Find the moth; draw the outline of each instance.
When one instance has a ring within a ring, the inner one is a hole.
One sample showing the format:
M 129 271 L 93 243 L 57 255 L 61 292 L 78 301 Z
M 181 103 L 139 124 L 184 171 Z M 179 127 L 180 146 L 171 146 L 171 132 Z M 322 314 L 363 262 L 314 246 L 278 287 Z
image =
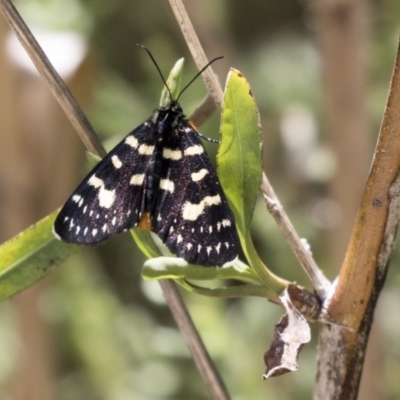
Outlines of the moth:
M 148 119 L 132 131 L 106 155 L 83 180 L 66 202 L 55 220 L 53 232 L 57 239 L 72 243 L 84 245 L 97 245 L 116 234 L 136 227 L 153 231 L 172 253 L 192 264 L 207 266 L 218 266 L 231 265 L 238 257 L 238 239 L 233 216 L 216 173 L 203 146 L 200 135 L 184 114 L 178 100 L 183 91 L 208 67 L 210 63 L 205 66 L 180 93 L 175 101 L 158 66 L 148 49 L 144 48 L 149 54 L 156 66 L 170 95 L 170 102 L 166 105 L 155 109 Z

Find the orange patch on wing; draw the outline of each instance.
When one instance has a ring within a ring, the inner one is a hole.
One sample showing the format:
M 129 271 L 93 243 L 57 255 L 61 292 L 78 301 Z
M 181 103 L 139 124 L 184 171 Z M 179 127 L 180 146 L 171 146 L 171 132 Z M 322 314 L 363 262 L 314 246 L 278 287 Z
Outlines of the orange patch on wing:
M 151 228 L 151 224 L 150 213 L 148 212 L 144 212 L 141 217 L 137 226 L 140 229 L 146 230 L 150 230 Z

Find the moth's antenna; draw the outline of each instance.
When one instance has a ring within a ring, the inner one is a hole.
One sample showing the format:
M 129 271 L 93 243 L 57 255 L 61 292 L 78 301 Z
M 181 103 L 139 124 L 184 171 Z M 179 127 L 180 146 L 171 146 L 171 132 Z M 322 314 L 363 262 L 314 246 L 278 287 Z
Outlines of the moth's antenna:
M 157 70 L 170 96 L 171 102 L 173 101 L 172 95 L 169 87 L 156 61 L 149 49 L 145 46 L 141 44 L 137 44 L 138 47 L 140 47 L 146 51 L 151 59 Z M 218 60 L 224 58 L 223 56 L 220 56 L 213 59 L 204 66 L 180 92 L 176 100 L 174 101 L 178 101 L 178 100 L 182 94 L 200 75 L 213 63 Z
M 181 91 L 178 96 L 176 100 L 177 101 L 185 90 L 204 72 L 211 64 L 220 59 L 225 58 L 222 56 L 220 56 L 213 59 L 204 66 Z
M 173 101 L 172 95 L 165 79 L 155 59 L 150 51 L 146 46 L 139 44 L 136 45 L 139 47 L 140 47 L 146 51 L 151 59 L 157 70 L 170 96 L 171 102 Z M 210 63 L 206 65 L 208 66 Z M 204 70 L 203 68 L 202 72 Z M 186 87 L 185 88 L 186 90 Z

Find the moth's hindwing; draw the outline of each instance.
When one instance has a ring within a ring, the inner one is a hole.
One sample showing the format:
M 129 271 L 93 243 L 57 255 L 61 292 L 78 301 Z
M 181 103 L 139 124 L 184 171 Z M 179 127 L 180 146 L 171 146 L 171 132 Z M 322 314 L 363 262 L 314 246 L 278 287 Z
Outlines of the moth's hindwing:
M 143 184 L 147 168 L 151 158 L 151 151 L 154 147 L 155 137 L 153 123 L 149 120 L 138 127 L 125 137 L 86 177 L 67 201 L 56 219 L 53 229 L 55 236 L 64 241 L 78 244 L 95 245 L 105 241 L 112 236 L 135 226 L 139 219 L 143 194 Z
M 152 218 L 152 228 L 167 246 L 171 252 L 191 263 L 207 266 L 220 266 L 233 261 L 237 258 L 238 250 L 238 239 L 233 216 L 226 199 L 215 171 L 210 161 L 198 134 L 189 124 L 186 119 L 181 118 L 177 121 L 175 129 L 170 133 L 165 135 L 164 149 L 165 167 L 163 171 L 161 189 Z

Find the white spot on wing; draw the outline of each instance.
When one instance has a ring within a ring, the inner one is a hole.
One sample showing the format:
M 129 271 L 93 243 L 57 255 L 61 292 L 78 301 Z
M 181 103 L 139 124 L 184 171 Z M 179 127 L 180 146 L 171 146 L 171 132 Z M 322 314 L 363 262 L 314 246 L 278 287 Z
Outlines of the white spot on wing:
M 112 220 L 112 225 L 115 226 L 116 222 L 116 216 L 114 216 Z
M 112 156 L 111 160 L 115 168 L 118 169 L 122 167 L 122 163 L 118 156 L 117 155 L 113 155 L 115 156 Z
M 212 249 L 212 248 L 213 247 L 209 246 L 205 249 L 207 250 L 207 254 L 209 255 Z
M 88 228 L 87 226 L 84 230 L 84 235 L 86 236 L 88 229 Z
M 184 150 L 184 155 L 186 156 L 199 155 L 203 153 L 204 152 L 204 148 L 200 145 L 193 145 Z
M 168 148 L 164 148 L 163 151 L 163 158 L 168 159 L 174 160 L 178 160 L 182 158 L 182 152 L 179 150 L 173 150 Z
M 227 219 L 225 219 L 221 221 L 223 227 L 231 226 L 231 221 Z
M 125 139 L 125 143 L 134 148 L 137 149 L 139 144 L 138 140 L 133 136 L 131 135 Z
M 80 230 L 81 230 L 80 226 L 77 226 L 76 230 L 76 234 L 78 235 Z
M 194 246 L 190 243 L 186 243 L 188 244 L 186 246 L 188 250 L 189 250 Z
M 99 188 L 104 186 L 104 181 L 96 176 L 97 175 L 93 175 L 88 181 L 88 184 L 96 188 Z
M 107 228 L 107 224 L 104 224 L 102 228 L 103 232 L 106 232 Z
M 93 229 L 92 232 L 92 236 L 96 236 L 96 235 L 98 231 L 97 229 Z
M 154 146 L 150 146 L 145 144 L 141 144 L 138 150 L 139 154 L 145 155 L 149 155 L 153 154 L 154 150 Z
M 183 210 L 182 214 L 184 219 L 194 221 L 201 215 L 206 207 L 214 205 L 217 205 L 221 203 L 221 199 L 218 193 L 217 195 L 213 196 L 207 196 L 198 204 L 194 204 L 189 202 L 185 202 L 183 206 Z
M 81 196 L 76 194 L 77 195 L 72 196 L 72 200 L 76 203 L 78 203 L 82 198 Z
M 209 229 L 209 233 L 211 234 L 213 230 L 213 228 L 210 224 Z
M 168 179 L 161 179 L 160 182 L 160 189 L 162 189 L 170 192 L 171 193 L 175 192 L 174 191 L 174 182 Z
M 180 243 L 183 239 L 183 237 L 179 234 L 177 238 L 177 243 Z
M 97 175 L 93 175 L 88 181 L 88 184 L 96 188 L 100 188 L 98 195 L 99 205 L 102 207 L 106 208 L 110 208 L 114 202 L 115 198 L 115 190 L 109 190 L 105 189 L 104 185 L 104 181 L 96 176 Z
M 83 210 L 83 214 L 85 214 L 87 210 L 87 206 L 85 206 Z
M 131 177 L 130 184 L 133 185 L 139 185 L 139 186 L 143 184 L 144 176 L 144 174 L 136 174 Z
M 215 248 L 216 250 L 218 254 L 219 254 L 221 246 L 221 243 L 218 243 L 217 247 L 216 245 Z
M 202 169 L 199 171 L 191 174 L 192 181 L 197 182 L 202 180 L 209 172 L 207 169 Z
M 108 190 L 103 187 L 101 187 L 98 195 L 99 201 L 99 205 L 102 207 L 106 208 L 110 208 L 114 202 L 115 200 L 115 190 Z
M 199 243 L 197 251 L 200 252 L 200 251 L 202 247 Z

